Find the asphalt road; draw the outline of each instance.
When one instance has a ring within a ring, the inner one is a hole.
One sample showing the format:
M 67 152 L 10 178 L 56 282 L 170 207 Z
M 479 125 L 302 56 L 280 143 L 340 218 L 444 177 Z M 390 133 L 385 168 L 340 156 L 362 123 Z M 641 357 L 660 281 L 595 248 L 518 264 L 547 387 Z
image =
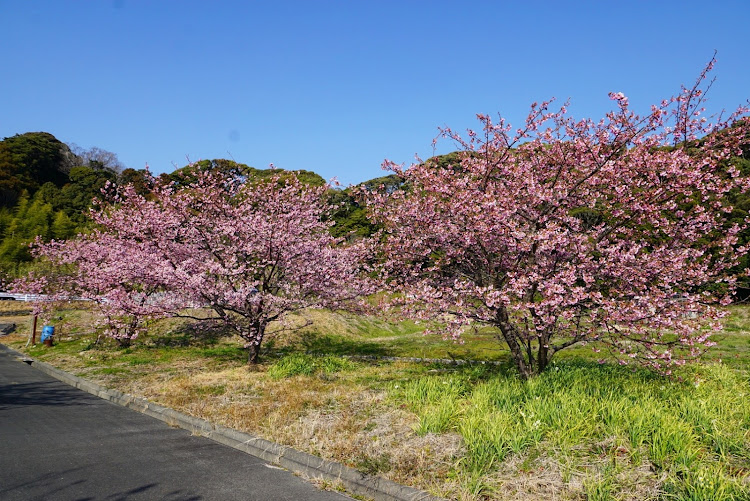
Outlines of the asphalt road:
M 77 500 L 81 501 L 168 500 L 278 500 L 343 501 L 349 498 L 336 493 L 321 491 L 285 470 L 273 467 L 254 457 L 204 438 L 195 436 L 132 410 L 118 406 L 66 385 L 5 353 L 0 350 L 0 500 Z

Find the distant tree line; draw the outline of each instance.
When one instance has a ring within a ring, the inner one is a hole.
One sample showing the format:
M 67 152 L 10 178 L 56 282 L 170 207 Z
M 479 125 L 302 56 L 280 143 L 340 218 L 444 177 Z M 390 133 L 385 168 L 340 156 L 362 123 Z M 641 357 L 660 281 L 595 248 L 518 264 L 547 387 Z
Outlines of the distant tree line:
M 0 274 L 4 276 L 14 276 L 24 272 L 33 261 L 28 245 L 38 237 L 46 241 L 53 239 L 67 239 L 87 230 L 89 223 L 88 211 L 93 200 L 99 196 L 106 183 L 136 183 L 143 178 L 144 172 L 124 168 L 115 154 L 98 148 L 84 149 L 75 145 L 68 146 L 47 132 L 30 132 L 3 139 L 0 143 Z

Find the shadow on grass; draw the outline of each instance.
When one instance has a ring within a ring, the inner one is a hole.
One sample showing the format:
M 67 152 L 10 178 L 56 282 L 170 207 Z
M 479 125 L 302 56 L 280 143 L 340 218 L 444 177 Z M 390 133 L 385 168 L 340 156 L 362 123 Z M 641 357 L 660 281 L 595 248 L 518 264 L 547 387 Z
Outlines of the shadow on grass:
M 550 380 L 562 386 L 582 378 L 590 381 L 592 385 L 596 386 L 604 382 L 610 387 L 615 384 L 620 386 L 633 383 L 648 384 L 667 382 L 680 382 L 679 378 L 665 376 L 643 367 L 622 366 L 613 361 L 600 363 L 582 358 L 572 357 L 562 360 L 555 361 L 539 374 L 534 375 L 529 381 L 537 381 Z M 513 361 L 509 357 L 500 361 L 484 362 L 480 361 L 457 365 L 447 364 L 437 362 L 426 364 L 425 367 L 430 374 L 451 374 L 465 378 L 470 381 L 475 382 L 488 380 L 496 378 L 519 380 L 520 375 Z M 690 371 L 689 367 L 682 372 Z
M 370 342 L 366 342 L 339 337 L 308 332 L 302 335 L 300 341 L 300 346 L 304 351 L 315 354 L 340 355 L 369 356 L 394 356 L 392 349 L 382 344 Z
M 247 350 L 240 346 L 236 345 L 217 345 L 215 346 L 205 346 L 196 349 L 199 354 L 204 357 L 210 358 L 216 361 L 236 362 L 237 361 L 245 362 L 247 358 L 248 354 Z
M 172 331 L 164 335 L 152 337 L 150 342 L 157 347 L 188 347 L 193 346 L 204 347 L 216 345 L 220 339 L 233 335 L 225 326 L 212 321 L 201 321 L 199 322 L 194 322 L 179 326 Z

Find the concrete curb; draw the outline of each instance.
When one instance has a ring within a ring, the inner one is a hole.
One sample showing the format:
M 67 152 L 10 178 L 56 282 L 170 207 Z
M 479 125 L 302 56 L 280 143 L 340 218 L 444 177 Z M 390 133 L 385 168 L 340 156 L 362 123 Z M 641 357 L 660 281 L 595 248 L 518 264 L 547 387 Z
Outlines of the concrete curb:
M 274 443 L 248 433 L 242 432 L 187 415 L 138 397 L 96 384 L 29 357 L 7 346 L 0 344 L 0 350 L 5 351 L 43 372 L 69 385 L 116 404 L 129 408 L 167 423 L 239 450 L 273 464 L 278 465 L 293 472 L 328 481 L 340 481 L 348 492 L 372 498 L 377 501 L 441 501 L 442 499 L 417 489 L 399 484 L 387 479 L 365 474 L 340 463 L 326 460 L 285 446 Z

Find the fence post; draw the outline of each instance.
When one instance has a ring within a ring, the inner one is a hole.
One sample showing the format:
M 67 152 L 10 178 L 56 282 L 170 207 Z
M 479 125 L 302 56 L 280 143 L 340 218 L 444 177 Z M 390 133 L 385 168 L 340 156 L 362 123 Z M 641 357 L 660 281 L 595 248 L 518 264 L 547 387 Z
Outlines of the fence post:
M 36 335 L 37 323 L 38 316 L 36 315 L 35 315 L 33 320 L 32 335 L 32 345 L 35 345 L 35 339 Z

